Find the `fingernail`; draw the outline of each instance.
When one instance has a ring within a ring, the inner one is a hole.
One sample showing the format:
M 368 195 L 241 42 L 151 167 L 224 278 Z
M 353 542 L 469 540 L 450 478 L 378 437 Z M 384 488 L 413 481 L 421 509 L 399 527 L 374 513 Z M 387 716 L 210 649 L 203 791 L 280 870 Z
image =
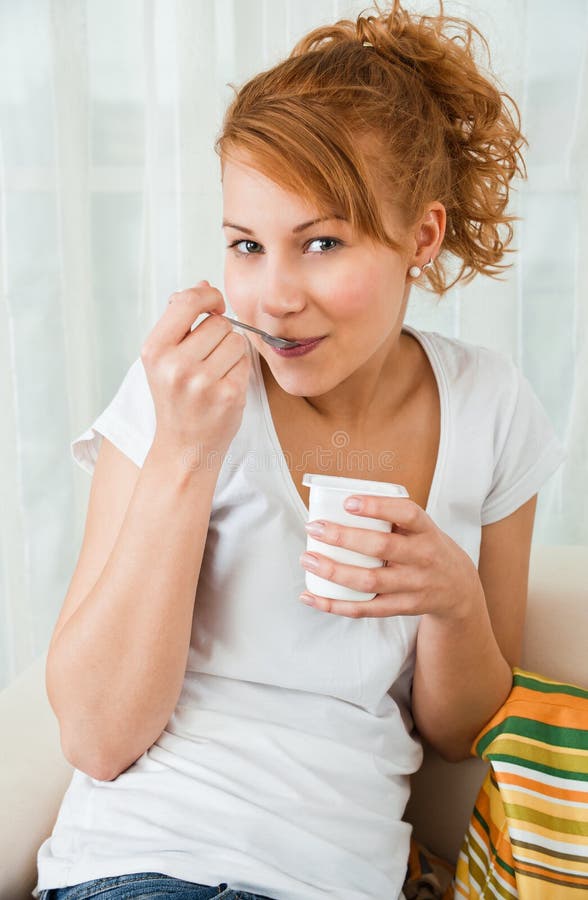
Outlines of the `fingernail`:
M 320 561 L 314 556 L 305 552 L 300 558 L 301 563 L 303 564 L 305 568 L 311 569 L 313 571 L 318 571 L 320 567 Z
M 315 536 L 320 536 L 324 535 L 325 531 L 325 527 L 323 523 L 319 522 L 310 522 L 305 524 L 305 528 L 308 533 Z
M 313 597 L 310 594 L 302 593 L 299 598 L 302 602 L 306 604 L 306 605 L 313 606 L 315 605 L 315 601 Z
M 358 511 L 361 509 L 362 503 L 359 498 L 348 498 L 344 504 L 345 508 L 350 511 Z

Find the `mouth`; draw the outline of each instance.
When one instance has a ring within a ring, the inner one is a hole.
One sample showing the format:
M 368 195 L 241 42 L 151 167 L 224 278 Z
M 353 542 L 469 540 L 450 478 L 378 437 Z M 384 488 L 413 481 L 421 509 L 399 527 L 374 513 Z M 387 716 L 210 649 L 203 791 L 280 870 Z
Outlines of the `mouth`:
M 299 338 L 287 337 L 283 335 L 279 335 L 282 339 L 287 340 L 294 343 L 299 346 L 304 346 L 321 340 L 325 336 L 318 336 L 307 338 Z
M 285 358 L 302 356 L 311 353 L 316 347 L 320 346 L 326 336 L 322 336 L 317 338 L 301 339 L 292 347 L 285 349 L 278 348 L 272 345 L 272 349 L 274 353 Z

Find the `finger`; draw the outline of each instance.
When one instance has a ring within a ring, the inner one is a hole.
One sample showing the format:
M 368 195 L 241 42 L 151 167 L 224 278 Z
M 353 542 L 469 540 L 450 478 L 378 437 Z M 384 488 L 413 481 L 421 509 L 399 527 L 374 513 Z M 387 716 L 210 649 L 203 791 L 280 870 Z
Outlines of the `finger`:
M 152 347 L 167 347 L 171 345 L 178 345 L 186 337 L 196 319 L 203 313 L 223 313 L 225 309 L 225 303 L 221 292 L 206 282 L 202 282 L 192 288 L 175 293 L 169 299 L 167 308 L 149 335 L 148 344 Z
M 223 354 L 228 350 L 230 355 L 238 351 L 239 358 L 244 353 L 247 345 L 246 339 L 235 331 L 227 320 L 221 315 L 212 314 L 199 323 L 197 327 L 188 332 L 178 348 L 180 355 L 190 361 L 205 361 L 210 358 L 214 358 L 214 351 L 222 347 Z
M 222 344 L 217 348 L 218 352 L 211 353 L 202 363 L 202 369 L 203 377 L 210 382 L 215 382 L 227 376 L 230 382 L 235 380 L 236 385 L 240 384 L 242 368 L 250 366 L 251 360 L 247 350 L 247 342 L 243 336 L 231 331 L 229 335 L 223 339 Z
M 411 566 L 401 565 L 390 567 L 381 565 L 372 567 L 343 563 L 319 553 L 306 551 L 298 560 L 304 569 L 326 580 L 351 589 L 366 593 L 376 594 L 418 590 L 422 587 L 422 571 Z
M 178 288 L 172 293 L 168 299 L 168 305 L 174 302 L 174 300 L 178 298 L 178 296 L 187 291 L 193 289 L 197 289 L 201 287 L 206 287 L 210 288 L 211 286 L 209 280 L 202 280 L 197 283 L 191 288 Z
M 168 301 L 168 305 L 174 302 L 174 298 L 175 300 L 179 294 L 180 294 L 187 289 L 183 288 L 179 288 L 170 295 Z M 202 286 L 206 286 L 210 287 L 210 283 L 206 280 L 202 280 L 195 285 L 194 284 L 194 289 Z
M 409 498 L 393 497 L 387 497 L 355 494 L 344 501 L 344 508 L 353 515 L 364 516 L 389 521 L 400 528 L 406 534 L 421 533 L 426 531 L 432 526 L 432 521 L 426 512 L 414 501 Z M 352 504 L 360 504 L 357 508 Z
M 418 561 L 414 549 L 414 543 L 407 537 L 397 532 L 381 532 L 370 529 L 347 526 L 326 520 L 317 520 L 304 525 L 309 536 L 308 549 L 321 553 L 321 547 L 313 544 L 314 541 L 358 552 L 368 556 L 383 560 L 389 563 L 413 564 Z
M 300 598 L 302 603 L 320 611 L 352 618 L 381 617 L 387 617 L 403 615 L 419 615 L 417 608 L 417 598 L 415 594 L 409 593 L 403 593 L 391 595 L 379 595 L 368 601 L 354 601 L 336 600 L 320 596 L 306 591 Z M 311 602 L 302 598 L 310 598 Z

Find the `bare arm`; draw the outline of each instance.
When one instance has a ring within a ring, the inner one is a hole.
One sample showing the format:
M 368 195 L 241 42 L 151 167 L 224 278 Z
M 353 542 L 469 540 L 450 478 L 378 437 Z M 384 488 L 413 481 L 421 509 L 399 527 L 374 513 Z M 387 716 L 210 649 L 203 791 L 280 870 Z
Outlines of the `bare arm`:
M 483 528 L 478 572 L 481 590 L 472 585 L 472 596 L 466 599 L 461 620 L 446 620 L 424 615 L 419 628 L 412 699 L 413 713 L 418 730 L 447 760 L 456 761 L 467 757 L 473 740 L 480 729 L 492 716 L 506 698 L 512 685 L 512 667 L 519 664 L 526 605 L 530 549 L 536 504 L 536 495 L 508 517 Z
M 64 753 L 73 765 L 104 781 L 115 777 L 139 757 L 159 736 L 175 707 L 181 688 L 187 660 L 195 596 L 218 469 L 204 467 L 195 472 L 154 442 L 137 480 L 118 538 L 98 580 L 64 624 L 57 623 L 47 658 L 47 693 L 60 724 Z

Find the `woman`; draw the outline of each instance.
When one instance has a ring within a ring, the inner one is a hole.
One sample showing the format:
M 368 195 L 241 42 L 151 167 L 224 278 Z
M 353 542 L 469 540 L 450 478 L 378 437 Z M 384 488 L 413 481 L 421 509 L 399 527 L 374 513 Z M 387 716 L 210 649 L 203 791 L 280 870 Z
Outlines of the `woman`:
M 83 549 L 48 650 L 47 689 L 61 728 L 63 750 L 76 769 L 52 836 L 39 849 L 39 896 L 52 900 L 160 896 L 362 900 L 402 896 L 411 827 L 402 821 L 411 775 L 421 765 L 420 733 L 449 761 L 465 758 L 477 733 L 507 698 L 520 651 L 536 493 L 563 460 L 563 450 L 528 383 L 507 356 L 403 325 L 412 284 L 428 282 L 439 296 L 459 280 L 499 273 L 513 233 L 505 212 L 511 179 L 525 170 L 520 151 L 525 141 L 503 95 L 473 60 L 473 26 L 443 16 L 413 17 L 396 2 L 390 10 L 316 29 L 299 42 L 288 59 L 242 86 L 228 110 L 217 145 L 222 167 L 226 297 L 240 319 L 276 336 L 310 344 L 304 353 L 285 355 L 234 330 L 224 317 L 224 296 L 205 281 L 173 296 L 109 407 L 73 445 L 74 457 L 94 475 Z M 304 471 L 402 483 L 411 499 L 359 497 L 356 528 L 309 522 Z M 306 568 L 345 586 L 377 593 L 372 601 L 355 602 L 303 595 Z M 385 560 L 386 566 L 370 570 L 330 562 L 328 549 L 338 544 Z M 361 528 L 363 516 L 387 519 L 394 528 L 386 537 Z M 325 554 L 301 558 L 308 531 L 325 543 Z

